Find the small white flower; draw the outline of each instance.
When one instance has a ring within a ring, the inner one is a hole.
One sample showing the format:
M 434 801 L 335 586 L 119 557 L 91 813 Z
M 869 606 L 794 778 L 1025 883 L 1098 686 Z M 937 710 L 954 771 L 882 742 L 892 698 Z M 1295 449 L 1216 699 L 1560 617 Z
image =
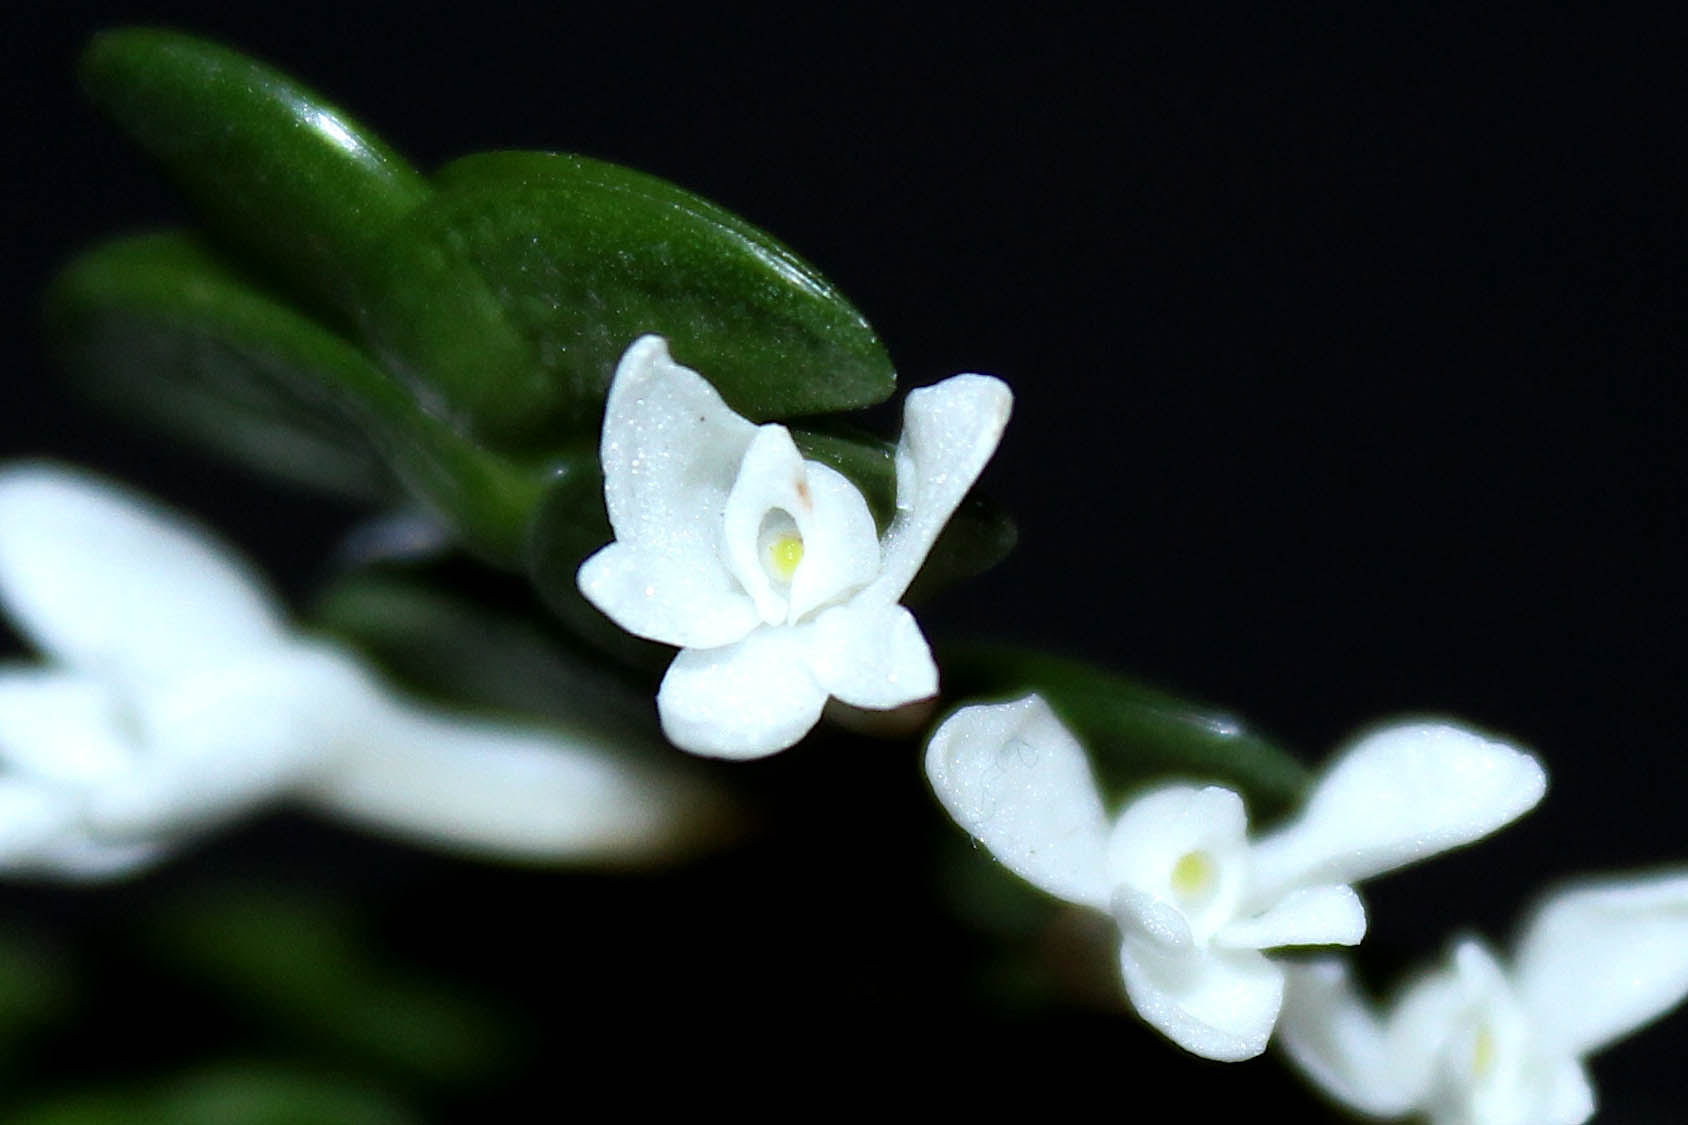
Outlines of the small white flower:
M 0 662 L 0 870 L 93 878 L 121 874 L 160 857 L 199 829 L 281 796 L 294 796 L 386 831 L 483 853 L 533 859 L 646 852 L 666 847 L 691 794 L 686 788 L 633 770 L 594 747 L 547 730 L 453 717 L 404 702 L 382 688 L 349 651 L 292 633 L 271 595 L 245 564 L 204 532 L 108 483 L 62 467 L 23 465 L 0 470 L 0 605 L 48 663 Z
M 1010 411 L 1011 393 L 999 379 L 963 374 L 909 394 L 896 461 L 898 513 L 881 541 L 865 499 L 845 477 L 826 465 L 803 459 L 784 425 L 755 425 L 733 412 L 699 374 L 672 361 L 662 338 L 646 335 L 623 354 L 608 393 L 601 445 L 606 505 L 616 540 L 583 562 L 577 577 L 583 596 L 630 633 L 681 648 L 662 683 L 657 700 L 664 731 L 676 745 L 696 753 L 733 759 L 764 756 L 795 744 L 815 725 L 829 696 L 861 709 L 887 710 L 934 695 L 938 671 L 914 617 L 898 604 L 936 538 L 996 448 Z
M 1356 944 L 1366 931 L 1365 909 L 1349 884 L 1485 835 L 1533 807 L 1545 789 L 1545 775 L 1533 757 L 1452 726 L 1422 722 L 1383 729 L 1359 740 L 1326 769 L 1297 820 L 1257 841 L 1249 840 L 1242 798 L 1229 788 L 1174 785 L 1156 789 L 1129 803 L 1110 829 L 1085 753 L 1039 695 L 1012 703 L 965 707 L 941 725 L 929 744 L 925 767 L 937 796 L 955 820 L 1015 873 L 1056 897 L 1113 915 L 1122 930 L 1121 965 L 1126 993 L 1147 1022 L 1192 1053 L 1231 1062 L 1263 1052 L 1283 1003 L 1284 969 L 1262 951 L 1287 946 Z
M 1476 938 L 1457 942 L 1446 965 L 1417 978 L 1381 1020 L 1358 995 L 1343 961 L 1332 959 L 1291 969 L 1280 1041 L 1292 1058 L 1323 1090 L 1360 1112 L 1384 1118 L 1420 1114 L 1438 1125 L 1576 1125 L 1594 1115 L 1595 1101 L 1583 1059 L 1667 1012 L 1688 996 L 1688 871 L 1575 885 L 1545 898 L 1526 925 L 1510 971 Z

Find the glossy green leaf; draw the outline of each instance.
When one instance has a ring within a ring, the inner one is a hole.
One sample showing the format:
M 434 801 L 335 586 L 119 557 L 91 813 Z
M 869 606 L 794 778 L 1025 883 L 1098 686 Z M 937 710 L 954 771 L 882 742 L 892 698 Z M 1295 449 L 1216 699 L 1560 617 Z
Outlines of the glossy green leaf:
M 1257 822 L 1282 814 L 1299 800 L 1310 775 L 1294 757 L 1225 714 L 1076 660 L 998 646 L 958 645 L 939 649 L 946 698 L 959 702 L 1016 698 L 1034 690 L 1042 694 L 1089 751 L 1100 782 L 1115 797 L 1159 780 L 1184 779 L 1222 783 L 1243 793 Z
M 668 338 L 675 358 L 703 373 L 738 412 L 757 420 L 853 409 L 882 400 L 894 390 L 894 373 L 882 346 L 864 319 L 814 270 L 768 236 L 702 199 L 641 173 L 576 156 L 511 152 L 465 158 L 441 172 L 437 194 L 390 229 L 378 249 L 379 270 L 363 325 L 371 349 L 404 378 L 435 390 L 459 426 L 501 449 L 546 449 L 595 436 L 609 379 L 622 352 L 639 335 L 656 332 Z
M 526 570 L 539 599 L 573 635 L 627 667 L 656 675 L 667 665 L 673 649 L 628 634 L 583 598 L 575 581 L 581 562 L 613 539 L 603 496 L 602 476 L 595 451 L 579 450 L 573 463 L 577 471 L 557 477 L 536 510 L 526 548 Z
M 222 238 L 317 299 L 345 311 L 357 308 L 372 244 L 384 230 L 430 195 L 426 179 L 355 121 L 291 78 L 231 49 L 171 31 L 128 28 L 97 35 L 82 58 L 81 77 L 88 95 L 131 139 L 161 163 Z
M 602 661 L 563 645 L 542 615 L 516 614 L 507 609 L 489 607 L 428 581 L 427 574 L 359 573 L 336 582 L 312 608 L 311 623 L 358 647 L 411 690 L 458 704 L 470 704 L 548 721 L 559 726 L 593 734 L 597 742 L 655 741 L 648 685 L 641 682 L 636 691 L 613 679 Z
M 243 279 L 195 239 L 182 233 L 161 233 L 111 242 L 77 259 L 56 279 L 47 301 L 49 338 L 55 353 L 92 396 L 129 416 L 200 444 L 249 467 L 367 500 L 391 495 L 395 487 L 381 454 L 356 423 L 358 402 L 390 400 L 385 379 L 356 348 Z
M 556 469 L 548 463 L 522 466 L 478 448 L 415 403 L 409 391 L 367 360 L 357 348 L 239 273 L 189 235 L 166 233 L 117 240 L 74 261 L 55 282 L 48 297 L 49 336 L 63 363 L 101 397 L 128 412 L 258 468 L 367 498 L 393 495 L 395 477 L 481 553 L 497 559 L 515 559 L 540 493 Z

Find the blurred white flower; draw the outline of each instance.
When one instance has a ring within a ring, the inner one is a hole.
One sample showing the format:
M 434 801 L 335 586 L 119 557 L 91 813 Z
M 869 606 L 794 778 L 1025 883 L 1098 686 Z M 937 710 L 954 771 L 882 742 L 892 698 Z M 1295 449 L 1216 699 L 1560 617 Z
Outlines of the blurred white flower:
M 1120 955 L 1125 991 L 1147 1022 L 1192 1053 L 1231 1062 L 1263 1052 L 1283 1003 L 1284 968 L 1262 952 L 1279 947 L 1358 943 L 1366 929 L 1365 909 L 1349 884 L 1481 837 L 1530 809 L 1545 791 L 1545 774 L 1528 754 L 1446 724 L 1414 723 L 1381 729 L 1357 741 L 1335 760 L 1313 787 L 1301 815 L 1284 827 L 1251 842 L 1242 798 L 1229 788 L 1176 785 L 1157 788 L 1131 801 L 1110 828 L 1085 753 L 1039 695 L 1009 703 L 965 707 L 946 721 L 930 740 L 925 765 L 936 795 L 955 820 L 1015 873 L 1058 898 L 1110 914 L 1123 932 Z
M 112 484 L 61 466 L 26 464 L 0 470 L 0 606 L 47 661 L 0 663 L 0 870 L 94 878 L 123 873 L 160 857 L 197 830 L 284 795 L 298 798 L 378 829 L 462 850 L 529 859 L 636 855 L 668 848 L 696 794 L 688 785 L 631 768 L 597 747 L 533 727 L 459 718 L 414 705 L 385 690 L 350 651 L 291 632 L 271 594 L 244 563 L 203 531 Z
M 939 676 L 914 616 L 898 604 L 940 532 L 998 445 L 1013 399 L 1005 384 L 989 376 L 959 375 L 909 395 L 896 460 L 898 513 L 882 540 L 860 491 L 830 466 L 803 459 L 784 425 L 755 425 L 733 412 L 699 374 L 674 362 L 660 336 L 635 340 L 621 359 L 608 394 L 601 446 L 606 505 L 616 540 L 582 563 L 577 582 L 585 597 L 629 633 L 681 648 L 662 683 L 657 700 L 664 731 L 676 745 L 699 754 L 732 758 L 760 757 L 794 745 L 814 726 L 830 696 L 859 709 L 888 710 L 935 694 Z
M 1457 942 L 1446 964 L 1413 981 L 1381 1019 L 1359 996 L 1341 959 L 1331 959 L 1291 968 L 1280 1041 L 1293 1060 L 1328 1094 L 1357 1111 L 1382 1118 L 1421 1114 L 1437 1125 L 1575 1125 L 1593 1116 L 1595 1100 L 1583 1059 L 1667 1012 L 1688 996 L 1688 871 L 1576 884 L 1544 898 L 1525 927 L 1509 970 L 1476 938 Z

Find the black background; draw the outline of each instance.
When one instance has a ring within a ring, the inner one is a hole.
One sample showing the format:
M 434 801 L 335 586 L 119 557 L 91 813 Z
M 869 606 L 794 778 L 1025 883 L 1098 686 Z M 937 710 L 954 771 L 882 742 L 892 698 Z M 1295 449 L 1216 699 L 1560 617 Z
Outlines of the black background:
M 210 519 L 301 596 L 351 515 L 159 447 L 61 397 L 35 335 L 39 290 L 65 255 L 109 233 L 184 217 L 168 188 L 79 100 L 69 69 L 87 35 L 110 23 L 163 22 L 230 40 L 322 89 L 426 168 L 477 148 L 556 147 L 622 162 L 676 181 L 768 228 L 831 276 L 879 328 L 909 386 L 967 369 L 999 374 L 1016 388 L 1016 419 L 984 482 L 1019 518 L 1022 543 L 1009 563 L 924 614 L 929 633 L 977 632 L 1058 647 L 1222 703 L 1316 759 L 1361 725 L 1403 711 L 1455 713 L 1537 749 L 1553 776 L 1542 808 L 1493 843 L 1372 885 L 1367 964 L 1381 980 L 1471 926 L 1501 941 L 1537 889 L 1563 876 L 1686 861 L 1682 547 L 1688 246 L 1679 51 L 1647 20 L 1511 15 L 1010 12 L 948 9 L 669 7 L 292 5 L 234 15 L 209 4 L 104 4 L 7 14 L 7 369 L 0 384 L 0 453 L 69 456 L 126 477 Z M 1320 1113 L 1272 1061 L 1231 1068 L 1188 1062 L 1125 1019 L 1073 1013 L 1005 1018 L 968 1006 L 955 930 L 935 924 L 906 833 L 939 832 L 911 760 L 817 746 L 746 771 L 782 802 L 776 848 L 740 852 L 684 879 L 561 878 L 425 860 L 283 817 L 211 841 L 187 868 L 340 879 L 380 904 L 395 955 L 496 978 L 537 1008 L 542 1059 L 506 1087 L 510 1102 L 548 1087 L 616 1092 L 623 1064 L 704 1104 L 779 1106 L 795 1077 L 811 1097 L 912 1072 L 942 1104 L 1004 1088 L 1061 1099 L 1082 1088 L 1132 1111 L 1165 1088 L 1197 1114 L 1269 1097 L 1298 1113 Z M 1676 1120 L 1682 1016 L 1598 1059 L 1594 1070 L 1609 1121 Z M 129 907 L 181 869 L 116 891 L 14 891 L 7 913 L 110 939 Z M 168 1062 L 186 1038 L 125 1054 L 131 1010 L 110 1001 L 86 1066 L 113 1073 Z M 120 982 L 146 1004 L 143 966 Z

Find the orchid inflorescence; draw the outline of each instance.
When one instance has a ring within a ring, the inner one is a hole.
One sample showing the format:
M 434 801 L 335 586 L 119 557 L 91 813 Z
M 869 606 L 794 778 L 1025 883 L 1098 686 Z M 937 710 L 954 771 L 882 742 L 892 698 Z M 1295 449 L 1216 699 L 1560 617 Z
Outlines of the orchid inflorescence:
M 962 373 L 908 393 L 895 449 L 825 420 L 890 395 L 895 375 L 874 331 L 818 274 L 770 237 L 671 184 L 576 156 L 482 153 L 432 181 L 291 80 L 214 45 L 151 30 L 102 37 L 85 61 L 90 92 L 221 217 L 215 251 L 188 236 L 145 236 L 98 249 L 65 272 L 52 300 L 66 364 L 102 380 L 138 323 L 185 392 L 178 422 L 224 452 L 287 476 L 393 498 L 475 559 L 523 576 L 597 657 L 644 684 L 632 726 L 597 724 L 582 680 L 539 713 L 421 699 L 369 645 L 296 626 L 252 567 L 198 524 L 86 471 L 38 461 L 0 468 L 0 609 L 40 659 L 0 663 L 0 872 L 77 880 L 114 879 L 166 861 L 213 828 L 285 803 L 433 847 L 503 860 L 621 865 L 674 859 L 719 838 L 737 806 L 657 737 L 700 758 L 749 760 L 792 749 L 828 717 L 890 716 L 880 733 L 925 728 L 925 776 L 940 806 L 996 863 L 1052 899 L 1106 922 L 1120 992 L 1146 1024 L 1206 1060 L 1250 1060 L 1274 1043 L 1333 1101 L 1372 1117 L 1423 1115 L 1439 1125 L 1575 1125 L 1596 1109 L 1586 1057 L 1676 1006 L 1688 992 L 1688 869 L 1576 884 L 1542 900 L 1508 961 L 1470 935 L 1379 1013 L 1332 950 L 1358 946 L 1369 923 L 1356 883 L 1485 838 L 1543 799 L 1548 775 L 1534 754 L 1450 720 L 1406 719 L 1363 731 L 1308 782 L 1293 761 L 1272 776 L 1230 727 L 1108 729 L 1074 705 L 1057 672 L 956 691 L 905 599 L 945 544 L 1006 431 L 1014 394 L 995 376 Z M 556 242 L 480 220 L 503 206 L 529 217 Z M 1140 767 L 1117 789 L 1101 783 L 1106 753 Z M 626 635 L 666 647 L 661 684 Z M 325 412 L 307 425 L 270 406 L 298 400 Z M 1259 798 L 1272 787 L 1290 813 L 1275 820 Z M 119 393 L 153 406 L 145 380 Z

